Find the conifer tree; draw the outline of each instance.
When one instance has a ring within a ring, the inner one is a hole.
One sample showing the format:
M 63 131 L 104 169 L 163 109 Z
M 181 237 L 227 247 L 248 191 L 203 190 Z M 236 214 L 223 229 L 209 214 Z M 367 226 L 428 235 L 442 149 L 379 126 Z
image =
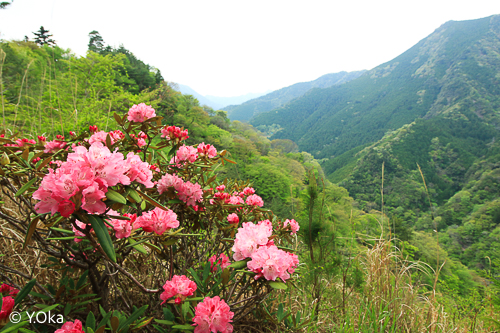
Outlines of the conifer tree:
M 55 40 L 51 39 L 50 37 L 54 36 L 52 34 L 48 34 L 49 30 L 45 30 L 43 26 L 41 26 L 39 30 L 39 31 L 32 33 L 36 36 L 35 41 L 35 43 L 41 45 L 39 46 L 48 45 L 56 45 Z
M 0 4 L 0 9 L 6 9 L 10 4 L 11 6 L 11 2 L 3 1 L 1 1 Z
M 99 53 L 104 50 L 104 41 L 101 35 L 100 35 L 98 31 L 94 30 L 88 34 L 89 38 L 88 50 L 94 52 Z

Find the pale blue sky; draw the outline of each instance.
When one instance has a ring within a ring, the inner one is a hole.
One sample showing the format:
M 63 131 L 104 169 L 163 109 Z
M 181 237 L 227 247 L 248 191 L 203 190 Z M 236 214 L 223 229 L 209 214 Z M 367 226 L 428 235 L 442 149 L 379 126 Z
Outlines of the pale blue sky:
M 328 73 L 369 69 L 392 59 L 424 38 L 446 21 L 473 19 L 500 14 L 500 1 L 482 0 L 442 0 L 318 1 L 269 0 L 265 1 L 213 0 L 155 0 L 130 1 L 126 0 L 15 0 L 10 8 L 0 11 L 0 39 L 22 39 L 26 34 L 30 37 L 42 25 L 52 33 L 59 46 L 69 48 L 79 55 L 85 54 L 88 42 L 88 32 L 98 29 L 107 44 L 114 46 L 122 44 L 143 61 L 159 68 L 166 80 L 187 85 L 203 95 L 232 96 L 278 89 L 298 82 L 309 81 Z

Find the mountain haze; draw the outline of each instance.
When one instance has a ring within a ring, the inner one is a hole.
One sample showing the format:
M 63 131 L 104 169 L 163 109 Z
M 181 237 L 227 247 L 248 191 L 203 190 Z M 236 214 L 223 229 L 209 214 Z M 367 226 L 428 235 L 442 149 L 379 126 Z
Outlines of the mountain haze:
M 188 86 L 177 83 L 178 89 L 181 93 L 194 96 L 198 100 L 201 105 L 206 105 L 216 110 L 221 109 L 230 104 L 238 104 L 243 103 L 254 98 L 260 97 L 266 93 L 249 93 L 244 95 L 238 96 L 226 97 L 214 96 L 210 95 L 204 96 L 200 94 Z
M 323 75 L 319 78 L 313 81 L 297 83 L 287 87 L 269 93 L 261 97 L 250 100 L 240 105 L 230 105 L 223 108 L 224 110 L 228 111 L 228 115 L 232 121 L 233 120 L 247 121 L 255 115 L 264 112 L 268 111 L 281 106 L 294 99 L 301 96 L 311 89 L 314 88 L 325 88 L 345 83 L 358 77 L 366 71 L 356 71 L 354 72 L 342 72 Z

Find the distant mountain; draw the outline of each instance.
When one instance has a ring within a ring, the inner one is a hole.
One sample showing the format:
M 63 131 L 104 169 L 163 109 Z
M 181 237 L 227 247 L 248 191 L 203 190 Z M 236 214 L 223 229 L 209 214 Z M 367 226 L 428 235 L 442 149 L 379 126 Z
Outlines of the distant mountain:
M 240 104 L 245 102 L 251 99 L 259 97 L 267 93 L 249 93 L 244 95 L 229 97 L 212 96 L 210 95 L 204 96 L 198 93 L 187 85 L 177 84 L 181 93 L 185 94 L 192 95 L 199 101 L 200 105 L 206 105 L 216 110 L 222 109 L 226 106 L 232 104 Z
M 500 230 L 500 15 L 475 20 L 447 22 L 403 54 L 384 64 L 345 84 L 324 89 L 315 89 L 279 108 L 258 115 L 249 122 L 254 126 L 274 129 L 273 139 L 292 139 L 303 149 L 323 159 L 322 166 L 329 179 L 345 188 L 364 211 L 383 210 L 395 227 L 392 231 L 397 238 L 402 235 L 398 225 L 420 230 L 439 230 L 439 241 L 449 255 L 471 268 L 490 269 L 492 260 L 498 260 L 500 253 L 498 243 Z
M 212 101 L 221 105 L 223 105 L 222 109 L 225 109 L 226 106 L 233 105 L 241 104 L 252 99 L 254 99 L 264 95 L 270 92 L 271 91 L 266 91 L 268 92 L 260 93 L 249 93 L 244 95 L 231 97 L 222 97 L 209 95 L 205 96 L 207 98 Z
M 359 146 L 373 143 L 382 138 L 387 131 L 395 130 L 420 118 L 428 119 L 439 115 L 469 119 L 476 118 L 499 125 L 500 93 L 500 16 L 493 17 L 468 21 L 451 21 L 443 25 L 432 34 L 398 57 L 367 72 L 358 78 L 343 84 L 324 89 L 314 89 L 282 107 L 255 116 L 250 122 L 254 126 L 264 125 L 283 128 L 273 135 L 272 139 L 290 139 L 296 142 L 301 149 L 312 153 L 318 158 L 333 158 Z
M 281 106 L 294 99 L 301 96 L 311 89 L 314 88 L 325 88 L 345 83 L 362 75 L 366 71 L 357 71 L 353 72 L 342 72 L 330 74 L 327 74 L 313 81 L 298 83 L 292 85 L 272 92 L 261 97 L 249 100 L 240 105 L 230 105 L 223 108 L 224 110 L 228 111 L 228 115 L 231 120 L 247 121 L 255 115 L 264 112 L 268 111 Z
M 214 109 L 215 110 L 217 110 L 223 107 L 224 105 L 220 103 L 214 101 L 198 93 L 194 90 L 188 86 L 180 84 L 178 84 L 179 90 L 182 94 L 186 94 L 191 95 L 197 99 L 199 101 L 200 105 L 206 105 Z

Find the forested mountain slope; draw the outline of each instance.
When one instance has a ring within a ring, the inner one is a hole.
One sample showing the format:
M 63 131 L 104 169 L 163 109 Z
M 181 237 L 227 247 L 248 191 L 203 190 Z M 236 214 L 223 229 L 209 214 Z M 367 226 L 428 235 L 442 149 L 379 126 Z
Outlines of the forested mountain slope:
M 451 21 L 443 25 L 432 34 L 398 57 L 373 69 L 362 76 L 345 84 L 324 89 L 314 89 L 283 107 L 256 116 L 251 122 L 255 126 L 277 124 L 284 130 L 276 132 L 272 138 L 286 138 L 295 141 L 301 149 L 311 152 L 318 158 L 328 158 L 335 157 L 361 145 L 366 145 L 381 139 L 388 130 L 395 130 L 420 118 L 429 119 L 438 115 L 450 117 L 465 117 L 464 112 L 470 112 L 481 120 L 495 125 L 499 119 L 493 110 L 497 109 L 499 88 L 497 74 L 500 68 L 500 64 L 498 55 L 500 50 L 500 16 L 494 16 L 476 20 L 455 22 Z
M 328 74 L 322 76 L 314 81 L 297 83 L 292 85 L 272 92 L 258 98 L 255 98 L 239 105 L 230 105 L 223 108 L 224 110 L 228 111 L 229 118 L 233 120 L 246 121 L 260 113 L 268 111 L 281 106 L 294 99 L 303 95 L 312 88 L 325 88 L 345 83 L 354 79 L 362 75 L 366 71 L 356 71 L 354 72 L 343 72 Z

